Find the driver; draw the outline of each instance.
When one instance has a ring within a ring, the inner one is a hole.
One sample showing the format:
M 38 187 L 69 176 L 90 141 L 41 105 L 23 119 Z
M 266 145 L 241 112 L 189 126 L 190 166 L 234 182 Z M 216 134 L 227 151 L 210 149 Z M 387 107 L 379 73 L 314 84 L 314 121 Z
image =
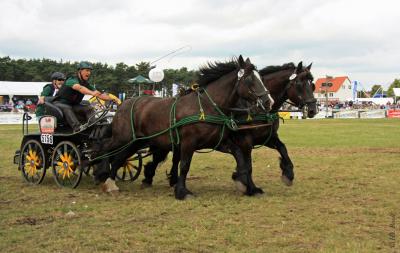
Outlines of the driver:
M 94 86 L 89 83 L 89 79 L 91 75 L 91 71 L 93 70 L 91 63 L 85 61 L 81 61 L 77 66 L 77 71 L 76 76 L 69 77 L 59 91 L 54 103 L 56 105 L 64 112 L 65 118 L 67 122 L 75 133 L 84 129 L 77 117 L 83 118 L 87 123 L 94 112 L 90 105 L 84 105 L 80 103 L 85 95 L 89 95 L 93 96 L 98 97 L 103 100 L 113 100 L 111 97 L 104 93 L 97 91 Z

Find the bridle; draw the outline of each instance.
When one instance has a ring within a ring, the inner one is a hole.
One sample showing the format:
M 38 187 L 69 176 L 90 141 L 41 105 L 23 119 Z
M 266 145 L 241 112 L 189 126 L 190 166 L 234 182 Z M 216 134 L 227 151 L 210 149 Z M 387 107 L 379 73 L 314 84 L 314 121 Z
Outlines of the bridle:
M 314 98 L 309 98 L 305 99 L 303 95 L 302 96 L 304 82 L 299 80 L 299 75 L 295 73 L 297 72 L 297 68 L 296 68 L 293 74 L 289 77 L 289 81 L 282 92 L 281 98 L 282 97 L 286 94 L 286 98 L 287 97 L 287 93 L 290 88 L 294 87 L 296 97 L 297 97 L 299 101 L 297 105 L 296 103 L 289 101 L 284 101 L 287 103 L 297 107 L 300 109 L 307 105 L 307 106 L 313 103 L 316 103 L 317 100 Z M 311 80 L 307 79 L 307 83 L 304 85 L 307 85 L 312 86 L 313 84 Z
M 231 111 L 242 112 L 249 112 L 256 108 L 257 109 L 258 108 L 265 112 L 269 111 L 265 108 L 264 103 L 262 97 L 268 96 L 267 100 L 268 99 L 272 99 L 269 95 L 268 91 L 263 84 L 263 83 L 259 74 L 256 70 L 252 70 L 252 73 L 255 77 L 261 86 L 263 88 L 260 88 L 258 92 L 253 89 L 252 87 L 248 87 L 248 92 L 253 99 L 251 103 L 249 100 L 243 98 L 238 94 L 238 90 L 240 82 L 246 82 L 246 79 L 250 77 L 252 75 L 245 75 L 245 73 L 244 69 L 240 69 L 238 72 L 238 78 L 235 84 L 235 86 L 233 92 L 236 92 L 239 97 L 239 102 L 245 100 L 245 104 L 250 106 L 244 107 L 246 108 L 240 107 L 226 108 Z M 231 96 L 233 95 L 232 93 Z

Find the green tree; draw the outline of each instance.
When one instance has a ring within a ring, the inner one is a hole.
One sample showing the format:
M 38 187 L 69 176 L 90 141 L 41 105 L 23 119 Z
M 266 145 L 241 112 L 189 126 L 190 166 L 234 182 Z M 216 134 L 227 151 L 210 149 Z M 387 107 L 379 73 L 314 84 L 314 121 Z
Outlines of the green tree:
M 138 75 L 141 75 L 147 78 L 148 76 L 148 74 L 150 70 L 150 63 L 148 62 L 141 62 L 137 64 L 136 63 L 136 67 Z

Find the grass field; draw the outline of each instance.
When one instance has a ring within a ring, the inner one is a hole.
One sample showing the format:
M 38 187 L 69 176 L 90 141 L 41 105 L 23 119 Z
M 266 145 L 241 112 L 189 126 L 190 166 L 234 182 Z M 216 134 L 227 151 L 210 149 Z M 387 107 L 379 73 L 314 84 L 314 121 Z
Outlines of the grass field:
M 101 193 L 90 177 L 85 177 L 77 189 L 60 189 L 56 185 L 49 170 L 43 183 L 38 186 L 26 185 L 12 161 L 14 151 L 19 148 L 21 137 L 20 126 L 0 126 L 0 252 L 400 252 L 400 120 L 379 119 L 375 120 L 307 120 L 287 121 L 281 126 L 280 135 L 295 165 L 295 184 L 290 188 L 281 183 L 277 152 L 265 148 L 253 150 L 254 180 L 267 193 L 256 197 L 246 197 L 236 192 L 230 177 L 235 166 L 233 157 L 216 152 L 195 155 L 188 181 L 188 188 L 196 194 L 195 198 L 184 201 L 176 201 L 166 179 L 165 172 L 170 166 L 169 160 L 158 169 L 153 188 L 140 189 L 140 179 L 132 183 L 118 183 L 122 191 L 116 197 Z M 75 215 L 67 215 L 71 210 Z

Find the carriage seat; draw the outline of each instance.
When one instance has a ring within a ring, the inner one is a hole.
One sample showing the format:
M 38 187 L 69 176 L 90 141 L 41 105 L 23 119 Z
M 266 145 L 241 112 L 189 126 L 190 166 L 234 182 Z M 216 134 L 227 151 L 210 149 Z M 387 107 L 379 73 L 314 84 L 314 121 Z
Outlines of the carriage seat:
M 61 109 L 52 103 L 54 97 L 47 97 L 46 96 L 44 105 L 46 112 L 46 114 L 53 116 L 57 118 L 57 122 L 64 122 L 64 115 Z

